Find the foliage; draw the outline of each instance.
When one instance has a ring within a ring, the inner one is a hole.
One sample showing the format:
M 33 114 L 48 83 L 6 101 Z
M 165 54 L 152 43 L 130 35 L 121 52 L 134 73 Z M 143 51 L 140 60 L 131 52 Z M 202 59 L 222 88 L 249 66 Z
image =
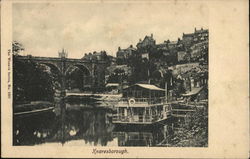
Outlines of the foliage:
M 52 101 L 54 92 L 53 87 L 52 79 L 44 66 L 36 64 L 36 63 L 31 60 L 30 60 L 26 62 L 19 61 L 14 55 L 13 62 L 13 81 L 14 86 L 13 90 L 14 92 L 13 96 L 14 102 L 31 101 L 44 100 L 48 101 Z
M 125 72 L 123 69 L 115 69 L 113 73 L 109 76 L 109 78 L 107 82 L 110 83 L 119 83 L 127 79 L 127 75 L 126 77 Z
M 117 58 L 116 61 L 117 64 L 120 65 L 127 64 L 128 63 L 126 59 L 122 58 Z
M 24 48 L 22 44 L 15 41 L 12 43 L 12 51 L 14 55 L 18 55 L 20 51 L 24 51 Z
M 208 113 L 206 108 L 200 108 L 194 113 L 189 115 L 191 116 L 186 119 L 186 121 L 187 123 L 181 128 L 174 132 L 174 137 L 172 138 L 172 142 L 174 146 L 191 147 L 207 147 L 208 145 Z
M 173 95 L 176 97 L 180 97 L 181 94 L 185 93 L 185 89 L 183 83 L 185 82 L 183 80 L 179 79 L 174 79 L 173 88 Z
M 84 79 L 83 73 L 80 69 L 76 67 L 67 77 L 66 89 L 67 87 L 69 90 L 74 89 L 83 89 L 83 79 L 84 81 L 83 77 Z
M 39 65 L 38 64 L 31 60 L 26 61 L 22 61 L 18 60 L 18 54 L 20 50 L 24 50 L 23 45 L 16 42 L 14 42 L 13 45 L 13 102 L 16 103 L 22 103 L 30 101 L 36 101 L 40 100 L 47 101 L 53 101 L 53 98 L 55 86 L 52 75 L 45 65 Z
M 147 81 L 150 79 L 148 78 L 152 78 L 152 75 L 155 70 L 156 70 L 156 66 L 153 61 L 151 61 L 146 58 L 142 58 L 139 56 L 132 56 L 127 60 L 129 61 L 128 64 L 132 69 L 132 73 L 128 80 L 130 84 L 133 84 L 138 82 Z

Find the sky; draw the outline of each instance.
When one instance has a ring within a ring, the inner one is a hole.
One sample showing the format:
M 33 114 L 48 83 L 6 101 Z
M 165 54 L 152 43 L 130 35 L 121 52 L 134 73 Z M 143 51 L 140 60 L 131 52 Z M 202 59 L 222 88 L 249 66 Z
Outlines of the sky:
M 110 55 L 115 56 L 119 46 L 126 49 L 130 45 L 136 46 L 139 40 L 152 33 L 157 43 L 161 43 L 165 40 L 169 40 L 173 41 L 178 39 L 184 33 L 189 33 L 194 32 L 194 28 L 200 29 L 202 27 L 208 29 L 208 8 L 203 4 L 198 3 L 198 1 L 192 3 L 172 1 L 154 3 L 139 1 L 135 3 L 125 3 L 121 1 L 119 3 L 99 1 L 102 3 L 93 2 L 85 3 L 17 3 L 12 5 L 13 35 L 13 40 L 17 41 L 23 45 L 25 49 L 23 55 L 30 54 L 34 56 L 39 56 L 58 57 L 58 52 L 64 48 L 66 49 L 70 58 L 79 58 L 83 57 L 85 53 L 104 50 Z

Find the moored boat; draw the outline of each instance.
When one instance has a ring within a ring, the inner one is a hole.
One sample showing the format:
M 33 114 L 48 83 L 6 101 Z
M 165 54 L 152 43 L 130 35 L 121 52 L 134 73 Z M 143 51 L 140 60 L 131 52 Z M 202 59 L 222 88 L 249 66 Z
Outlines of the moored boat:
M 169 118 L 171 113 L 171 108 L 170 104 L 167 103 L 167 100 L 165 96 L 166 91 L 154 85 L 148 84 L 136 84 L 131 86 L 124 89 L 123 88 L 123 93 L 122 97 L 118 102 L 118 104 L 114 107 L 116 108 L 116 112 L 113 116 L 111 121 L 115 124 L 152 124 L 165 120 Z

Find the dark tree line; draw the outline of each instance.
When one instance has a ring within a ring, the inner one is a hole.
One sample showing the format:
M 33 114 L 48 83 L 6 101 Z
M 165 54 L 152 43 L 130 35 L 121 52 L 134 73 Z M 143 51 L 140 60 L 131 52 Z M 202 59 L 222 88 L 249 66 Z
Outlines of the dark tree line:
M 71 89 L 76 89 L 83 90 L 83 79 L 84 81 L 83 77 L 84 78 L 82 70 L 81 70 L 78 68 L 76 68 L 76 69 L 66 76 L 66 88 L 70 90 Z
M 13 99 L 14 103 L 20 103 L 25 102 L 42 100 L 45 101 L 53 101 L 54 90 L 53 86 L 53 82 L 51 76 L 47 71 L 46 67 L 42 65 L 37 64 L 31 60 L 26 61 L 24 62 L 17 59 L 17 55 L 14 55 L 13 58 Z
M 132 72 L 130 77 L 128 77 L 130 85 L 138 82 L 144 82 L 149 80 L 150 72 L 154 71 L 153 70 L 153 66 L 150 66 L 149 62 L 150 61 L 145 58 L 143 59 L 140 57 L 132 57 L 132 56 L 127 60 L 129 60 L 128 67 L 129 65 L 132 69 Z
M 125 71 L 121 69 L 118 69 L 114 70 L 114 71 L 109 77 L 108 81 L 106 82 L 111 83 L 119 83 L 125 80 L 127 80 L 127 75 L 125 75 Z
M 52 75 L 46 66 L 37 64 L 31 59 L 24 62 L 25 61 L 18 60 L 18 55 L 20 51 L 24 50 L 24 48 L 21 44 L 17 42 L 13 42 L 12 46 L 13 52 L 13 100 L 14 104 L 17 103 L 23 103 L 33 101 L 53 101 L 53 97 L 56 85 L 53 81 L 53 79 L 57 77 L 52 77 Z

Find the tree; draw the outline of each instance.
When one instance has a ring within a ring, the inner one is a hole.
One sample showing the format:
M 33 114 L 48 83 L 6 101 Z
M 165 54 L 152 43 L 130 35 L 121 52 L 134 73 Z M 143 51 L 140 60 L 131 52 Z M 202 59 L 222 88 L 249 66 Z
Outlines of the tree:
M 67 89 L 83 89 L 83 84 L 84 76 L 86 76 L 82 70 L 76 67 L 76 69 L 75 67 L 73 71 L 68 74 L 67 73 L 66 80 L 67 78 L 66 82 L 67 81 L 66 85 Z
M 189 117 L 186 118 L 187 123 L 184 126 L 184 127 L 175 131 L 171 142 L 174 146 L 191 147 L 207 147 L 208 143 L 208 114 L 207 105 L 202 108 L 198 108 L 195 113 L 189 114 Z
M 119 83 L 125 80 L 126 78 L 127 80 L 127 77 L 125 71 L 122 69 L 115 69 L 113 73 L 109 76 L 108 81 L 108 83 Z
M 12 43 L 12 49 L 13 55 L 17 55 L 21 52 L 19 51 L 24 51 L 24 48 L 22 44 L 16 41 L 15 41 L 13 42 Z
M 12 48 L 13 46 L 13 53 L 13 102 L 16 103 L 21 103 L 31 101 L 45 100 L 46 101 L 53 101 L 54 90 L 54 86 L 52 78 L 52 76 L 44 65 L 40 65 L 36 63 L 31 59 L 25 62 L 18 59 L 18 54 L 20 50 L 24 50 L 23 45 L 17 42 L 13 42 Z

